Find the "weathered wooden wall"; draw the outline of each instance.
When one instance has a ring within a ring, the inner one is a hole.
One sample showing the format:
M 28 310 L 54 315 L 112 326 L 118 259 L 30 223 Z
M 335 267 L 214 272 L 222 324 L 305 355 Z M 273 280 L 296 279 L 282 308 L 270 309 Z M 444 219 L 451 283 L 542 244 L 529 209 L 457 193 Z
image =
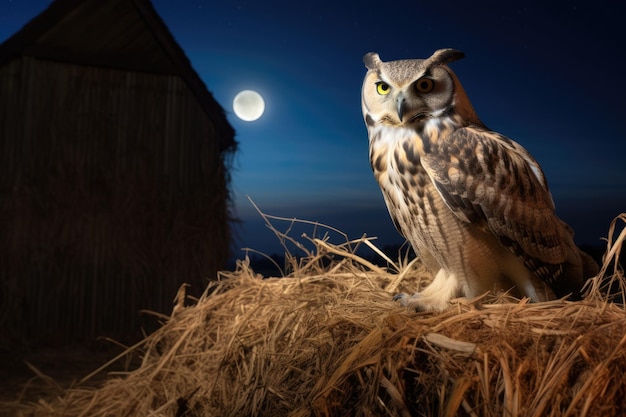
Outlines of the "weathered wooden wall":
M 179 77 L 66 64 L 21 57 L 0 68 L 0 327 L 6 340 L 53 341 L 88 339 L 102 335 L 125 336 L 138 332 L 140 309 L 168 312 L 177 289 L 183 283 L 192 284 L 192 292 L 199 293 L 227 260 L 230 244 L 228 154 L 220 152 L 216 130 L 184 82 Z

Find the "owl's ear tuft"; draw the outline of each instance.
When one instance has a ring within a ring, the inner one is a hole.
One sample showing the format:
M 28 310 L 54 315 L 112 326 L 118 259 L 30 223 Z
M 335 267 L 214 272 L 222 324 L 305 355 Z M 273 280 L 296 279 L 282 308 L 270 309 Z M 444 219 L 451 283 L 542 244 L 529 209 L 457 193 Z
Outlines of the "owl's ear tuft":
M 368 69 L 373 70 L 378 68 L 382 62 L 378 54 L 374 52 L 369 52 L 363 57 L 363 61 L 365 65 Z
M 453 49 L 440 49 L 435 51 L 432 56 L 428 60 L 430 65 L 435 64 L 440 65 L 447 64 L 454 61 L 464 58 L 465 54 L 463 52 Z

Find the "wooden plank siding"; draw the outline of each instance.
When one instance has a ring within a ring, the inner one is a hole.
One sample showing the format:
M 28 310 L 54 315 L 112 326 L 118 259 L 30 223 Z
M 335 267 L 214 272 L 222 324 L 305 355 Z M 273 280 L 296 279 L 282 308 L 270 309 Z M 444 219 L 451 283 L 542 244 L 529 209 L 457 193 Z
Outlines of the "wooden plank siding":
M 228 152 L 221 152 L 218 132 L 186 82 L 178 76 L 57 62 L 21 55 L 0 66 L 0 259 L 0 326 L 7 339 L 58 342 L 110 335 L 119 339 L 135 337 L 141 322 L 138 311 L 145 309 L 168 313 L 179 285 L 192 284 L 192 293 L 199 294 L 228 259 L 231 238 Z

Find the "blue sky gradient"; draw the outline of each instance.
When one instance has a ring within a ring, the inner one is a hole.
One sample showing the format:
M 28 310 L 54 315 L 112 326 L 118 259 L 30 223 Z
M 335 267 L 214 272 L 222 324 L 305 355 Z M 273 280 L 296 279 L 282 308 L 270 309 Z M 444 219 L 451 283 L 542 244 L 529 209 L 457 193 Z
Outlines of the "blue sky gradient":
M 233 188 L 237 214 L 242 221 L 235 248 L 250 247 L 270 254 L 282 250 L 246 197 L 250 196 L 264 213 L 328 223 L 355 238 L 365 234 L 379 237 L 380 245 L 402 243 L 391 222 L 369 166 L 366 133 L 360 110 L 360 88 L 365 71 L 361 56 L 375 50 L 385 60 L 428 57 L 434 50 L 448 46 L 465 52 L 466 58 L 452 64 L 479 116 L 489 127 L 519 142 L 531 152 L 544 169 L 560 216 L 575 228 L 578 243 L 599 243 L 613 217 L 626 210 L 626 135 L 623 128 L 625 117 L 626 79 L 623 75 L 625 50 L 622 37 L 624 6 L 617 1 L 573 2 L 568 5 L 520 2 L 398 2 L 190 1 L 154 0 L 154 5 L 208 87 L 227 112 L 240 145 L 233 174 Z M 51 3 L 43 0 L 0 1 L 0 41 L 6 39 Z M 256 122 L 241 122 L 232 112 L 231 101 L 241 89 L 255 89 L 265 97 L 266 113 Z

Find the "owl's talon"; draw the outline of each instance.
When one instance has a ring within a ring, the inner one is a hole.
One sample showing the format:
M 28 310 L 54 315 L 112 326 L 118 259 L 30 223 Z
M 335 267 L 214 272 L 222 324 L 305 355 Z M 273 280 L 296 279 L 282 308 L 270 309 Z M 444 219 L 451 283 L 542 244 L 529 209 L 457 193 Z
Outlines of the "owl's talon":
M 399 302 L 402 307 L 407 307 L 411 306 L 411 302 L 417 299 L 420 295 L 416 294 L 412 296 L 410 294 L 402 293 L 401 293 L 394 295 L 393 300 Z
M 393 298 L 393 301 L 401 301 L 407 297 L 408 295 L 405 293 L 398 293 L 400 294 L 396 294 Z

